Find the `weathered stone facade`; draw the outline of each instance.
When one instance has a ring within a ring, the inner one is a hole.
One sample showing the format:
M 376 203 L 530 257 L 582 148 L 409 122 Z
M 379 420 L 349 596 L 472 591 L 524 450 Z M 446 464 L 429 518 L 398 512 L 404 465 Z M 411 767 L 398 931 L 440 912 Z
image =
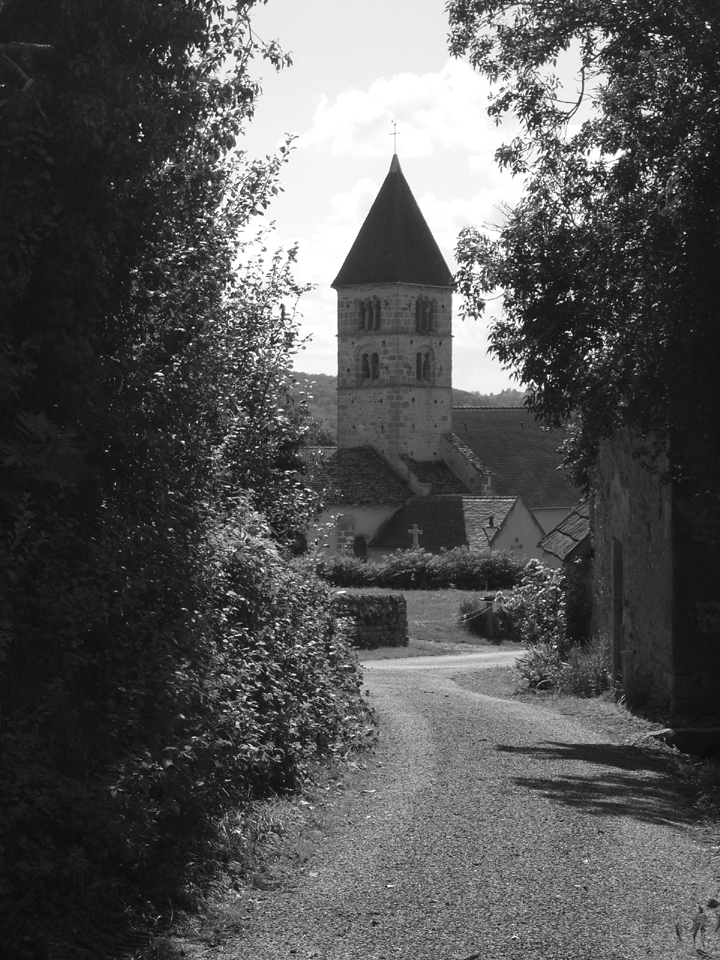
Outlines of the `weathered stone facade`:
M 633 455 L 636 448 L 628 434 L 601 445 L 595 476 L 592 503 L 594 633 L 608 644 L 614 668 L 631 701 L 647 703 L 676 718 L 716 715 L 720 683 L 720 546 L 711 519 L 691 516 L 699 501 L 678 499 L 672 485 L 661 483 L 657 474 L 644 469 Z
M 656 477 L 643 468 L 633 456 L 633 445 L 627 436 L 601 446 L 594 480 L 591 519 L 595 554 L 593 574 L 594 590 L 594 631 L 609 647 L 614 673 L 622 682 L 632 699 L 648 699 L 662 705 L 669 705 L 673 695 L 672 612 L 672 532 L 670 499 Z
M 676 497 L 673 502 L 674 569 L 674 610 L 673 625 L 675 644 L 675 701 L 679 715 L 717 716 L 720 702 L 720 518 L 717 497 L 711 496 L 705 501 L 700 497 Z
M 408 645 L 407 604 L 403 594 L 370 594 L 341 592 L 336 595 L 335 608 L 337 615 L 347 620 L 349 624 L 349 639 L 353 646 L 363 649 L 375 649 L 386 646 L 395 647 Z
M 452 322 L 451 289 L 402 283 L 351 285 L 338 289 L 338 444 L 340 448 L 371 446 L 389 460 L 396 461 L 403 455 L 419 460 L 441 459 L 441 441 L 451 428 L 451 389 L 452 381 L 451 338 Z

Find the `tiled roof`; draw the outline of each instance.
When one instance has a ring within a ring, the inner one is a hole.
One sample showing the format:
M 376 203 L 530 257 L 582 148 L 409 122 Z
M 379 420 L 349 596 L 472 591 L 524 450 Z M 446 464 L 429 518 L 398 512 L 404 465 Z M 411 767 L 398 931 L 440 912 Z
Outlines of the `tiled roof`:
M 539 545 L 542 549 L 564 561 L 568 561 L 585 554 L 589 548 L 590 524 L 589 515 L 590 511 L 589 500 L 584 500 L 541 540 Z
M 560 431 L 550 432 L 539 427 L 523 407 L 454 407 L 452 411 L 452 430 L 462 443 L 467 445 L 490 472 L 492 493 L 501 497 L 521 497 L 530 509 L 570 506 L 578 500 L 581 492 L 566 481 L 561 456 L 557 451 L 566 435 Z
M 491 543 L 515 502 L 515 498 L 466 497 L 463 498 L 468 544 L 472 546 L 484 546 Z
M 412 492 L 408 486 L 382 458 L 369 447 L 360 447 L 345 449 L 324 447 L 310 449 L 307 454 L 310 482 L 314 488 L 326 490 L 326 502 L 336 504 L 389 504 L 403 502 L 412 497 Z
M 451 273 L 402 172 L 397 156 L 394 156 L 387 176 L 332 286 L 339 287 L 357 284 L 398 282 L 447 287 L 452 285 Z
M 494 534 L 485 532 L 489 526 L 488 521 L 491 516 L 495 530 L 500 526 L 515 502 L 514 498 L 484 498 L 458 495 L 432 496 L 426 497 L 415 497 L 397 511 L 381 529 L 369 545 L 375 547 L 391 550 L 412 548 L 413 539 L 410 531 L 415 523 L 422 532 L 419 537 L 419 545 L 428 552 L 437 553 L 443 548 L 449 549 L 461 546 L 486 547 Z
M 465 494 L 469 492 L 467 487 L 451 470 L 444 461 L 415 461 L 406 456 L 402 458 L 419 481 L 431 485 L 430 495 L 454 494 Z

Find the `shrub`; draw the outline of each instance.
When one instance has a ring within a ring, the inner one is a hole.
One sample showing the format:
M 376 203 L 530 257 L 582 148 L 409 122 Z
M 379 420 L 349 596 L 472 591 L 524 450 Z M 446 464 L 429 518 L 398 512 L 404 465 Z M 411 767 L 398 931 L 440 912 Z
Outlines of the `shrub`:
M 561 659 L 556 644 L 545 642 L 539 642 L 529 647 L 526 653 L 517 661 L 515 672 L 523 687 L 527 689 L 554 689 L 559 692 L 582 697 L 595 697 L 610 689 L 612 685 L 612 678 L 605 654 L 599 645 L 592 644 L 584 647 L 575 647 L 570 649 L 566 660 Z
M 605 650 L 597 643 L 592 643 L 585 646 L 578 646 L 570 648 L 566 662 L 561 663 L 561 668 L 556 677 L 555 686 L 561 692 L 581 697 L 596 697 L 612 688 L 612 675 Z
M 461 547 L 435 554 L 424 551 L 399 551 L 379 561 L 366 562 L 350 556 L 322 557 L 313 561 L 314 569 L 319 576 L 337 587 L 376 587 L 400 589 L 440 589 L 453 588 L 465 590 L 508 589 L 519 583 L 526 565 L 509 554 Z
M 499 645 L 503 639 L 512 637 L 512 621 L 504 610 L 492 610 L 493 603 L 480 595 L 464 599 L 460 605 L 458 617 L 458 624 L 468 632 L 475 636 L 486 638 Z
M 504 608 L 512 623 L 514 631 L 520 641 L 530 645 L 541 643 L 548 644 L 556 647 L 562 657 L 566 646 L 565 617 L 565 593 L 562 571 L 546 567 L 536 560 L 529 560 L 526 565 L 525 571 L 520 585 L 503 597 Z
M 555 644 L 548 642 L 540 641 L 530 646 L 524 655 L 518 660 L 514 669 L 515 674 L 526 689 L 548 689 L 555 686 L 562 667 L 562 662 Z
M 570 571 L 549 569 L 536 561 L 529 561 L 521 585 L 505 596 L 504 604 L 516 636 L 530 648 L 517 664 L 517 674 L 523 686 L 533 689 L 555 689 L 580 696 L 596 696 L 611 687 L 611 673 L 601 645 L 587 642 L 589 611 L 585 570 L 577 564 Z
M 264 519 L 239 501 L 233 517 L 218 518 L 197 543 L 179 533 L 160 538 L 157 524 L 145 531 L 108 520 L 92 542 L 85 531 L 56 525 L 17 544 L 0 541 L 0 554 L 14 559 L 11 579 L 7 563 L 4 601 L 13 600 L 14 620 L 0 618 L 0 626 L 27 635 L 33 627 L 34 644 L 7 644 L 3 675 L 5 721 L 0 736 L 3 770 L 0 786 L 0 885 L 8 906 L 4 943 L 19 956 L 22 943 L 37 945 L 40 956 L 51 938 L 74 937 L 65 921 L 67 895 L 88 913 L 82 923 L 91 927 L 115 904 L 128 905 L 140 891 L 148 903 L 161 876 L 164 901 L 182 881 L 184 857 L 221 817 L 254 798 L 299 785 L 313 761 L 344 754 L 367 735 L 372 720 L 360 694 L 359 667 L 332 614 L 332 594 L 325 584 L 295 566 L 272 540 Z M 37 576 L 44 585 L 41 597 L 33 586 Z
M 458 624 L 465 630 L 475 636 L 486 637 L 493 632 L 491 627 L 488 631 L 488 617 L 492 617 L 491 602 L 480 596 L 474 596 L 465 599 L 461 602 L 458 615 Z

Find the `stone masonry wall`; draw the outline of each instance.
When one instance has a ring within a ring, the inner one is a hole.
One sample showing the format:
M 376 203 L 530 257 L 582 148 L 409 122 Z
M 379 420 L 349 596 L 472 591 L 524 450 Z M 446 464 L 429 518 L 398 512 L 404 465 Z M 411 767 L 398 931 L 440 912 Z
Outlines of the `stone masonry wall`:
M 370 445 L 392 461 L 406 454 L 418 460 L 440 459 L 440 440 L 451 428 L 452 351 L 451 346 L 451 290 L 444 288 L 405 284 L 379 284 L 340 288 L 338 292 L 338 447 Z M 426 330 L 416 331 L 416 312 L 418 300 L 432 304 L 432 317 Z M 362 305 L 371 302 L 379 308 L 379 323 L 373 318 L 373 329 L 368 329 L 367 312 L 363 313 Z
M 594 634 L 607 644 L 630 700 L 640 704 L 644 702 L 665 709 L 670 708 L 674 699 L 672 518 L 669 491 L 633 457 L 633 446 L 628 435 L 601 446 L 594 479 L 591 517 L 594 549 L 593 584 Z
M 341 592 L 335 595 L 335 610 L 337 615 L 346 619 L 350 623 L 349 633 L 351 645 L 363 649 L 375 649 L 386 646 L 396 647 L 408 645 L 407 607 L 405 597 L 401 594 L 357 594 Z
M 720 521 L 716 497 L 691 496 L 675 501 L 673 523 L 675 563 L 674 628 L 675 650 L 675 712 L 681 716 L 717 717 L 720 688 Z

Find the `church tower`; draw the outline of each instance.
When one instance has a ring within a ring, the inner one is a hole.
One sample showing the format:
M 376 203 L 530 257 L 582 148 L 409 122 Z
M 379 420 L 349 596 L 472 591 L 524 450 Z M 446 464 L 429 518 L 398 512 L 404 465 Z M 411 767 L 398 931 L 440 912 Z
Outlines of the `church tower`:
M 338 293 L 338 448 L 371 446 L 392 463 L 405 456 L 416 461 L 441 460 L 441 438 L 451 433 L 452 276 L 394 155 L 388 174 L 332 286 Z

